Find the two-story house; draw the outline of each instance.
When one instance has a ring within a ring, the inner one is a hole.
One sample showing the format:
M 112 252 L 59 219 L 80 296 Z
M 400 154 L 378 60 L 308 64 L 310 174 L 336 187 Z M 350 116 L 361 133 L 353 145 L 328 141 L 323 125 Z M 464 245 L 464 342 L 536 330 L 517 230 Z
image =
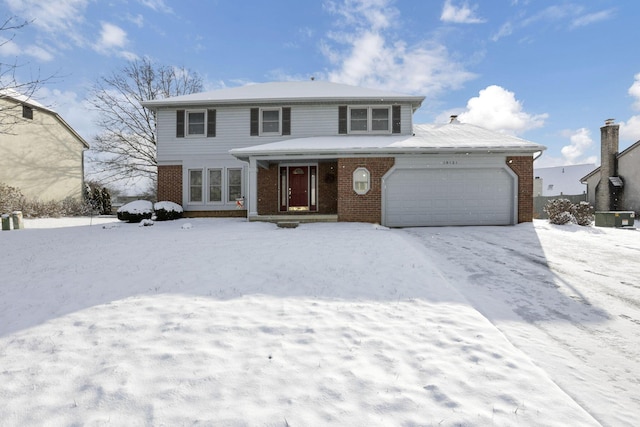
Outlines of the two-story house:
M 422 97 L 319 81 L 265 83 L 143 102 L 143 106 L 155 110 L 157 119 L 158 198 L 182 204 L 186 216 L 246 216 L 251 220 L 285 218 L 372 222 L 390 226 L 509 224 L 531 220 L 533 209 L 533 156 L 546 148 L 528 141 L 459 122 L 454 118 L 446 125 L 413 125 L 412 116 L 424 101 Z
M 12 90 L 0 90 L 0 182 L 19 189 L 25 197 L 43 200 L 62 200 L 68 197 L 81 200 L 84 184 L 84 151 L 90 147 L 85 140 L 54 111 L 31 99 Z

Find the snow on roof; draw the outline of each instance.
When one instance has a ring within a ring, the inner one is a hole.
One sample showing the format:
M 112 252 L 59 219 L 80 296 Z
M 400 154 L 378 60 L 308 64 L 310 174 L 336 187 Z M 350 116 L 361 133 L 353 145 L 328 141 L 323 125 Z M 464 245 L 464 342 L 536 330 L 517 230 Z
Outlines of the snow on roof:
M 57 112 L 52 109 L 47 107 L 30 97 L 20 93 L 13 89 L 9 88 L 0 89 L 0 98 L 7 98 L 12 99 L 20 103 L 28 105 L 47 112 L 51 114 L 79 140 L 84 147 L 90 148 L 89 144 L 85 141 L 83 137 L 78 134 Z
M 32 98 L 23 94 L 22 94 L 11 88 L 5 88 L 0 90 L 0 98 L 10 98 L 15 100 L 21 103 L 25 104 L 54 113 L 56 112 L 36 101 Z
M 552 167 L 534 169 L 534 177 L 542 179 L 542 196 L 575 195 L 583 194 L 586 190 L 586 186 L 580 182 L 580 179 L 595 168 L 595 164 L 583 164 L 579 165 L 571 165 Z
M 272 143 L 231 150 L 231 154 L 241 159 L 247 159 L 251 156 L 332 154 L 392 154 L 413 153 L 466 152 L 512 152 L 531 153 L 545 150 L 546 147 L 517 137 L 489 130 L 473 125 L 456 122 L 448 124 L 428 124 L 414 125 L 414 135 L 368 135 L 326 136 L 290 139 Z
M 411 102 L 417 107 L 422 103 L 424 97 L 385 91 L 323 81 L 313 81 L 279 82 L 261 83 L 200 93 L 179 96 L 157 100 L 146 101 L 141 104 L 147 107 L 174 106 L 180 105 L 201 104 L 260 103 L 275 102 L 296 102 L 313 100 L 322 101 L 360 100 L 381 101 L 406 101 Z

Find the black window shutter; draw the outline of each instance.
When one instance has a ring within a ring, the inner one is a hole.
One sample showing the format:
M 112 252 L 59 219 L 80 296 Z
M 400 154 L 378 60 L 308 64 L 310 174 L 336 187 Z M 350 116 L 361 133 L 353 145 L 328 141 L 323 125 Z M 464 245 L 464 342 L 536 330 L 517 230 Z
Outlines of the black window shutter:
M 210 109 L 208 110 L 207 111 L 207 137 L 215 137 L 216 135 L 216 110 L 214 109 Z
M 338 133 L 341 134 L 347 134 L 347 106 L 339 106 L 339 114 Z
M 185 110 L 177 110 L 176 131 L 176 136 L 177 138 L 181 138 L 185 136 Z
M 250 113 L 250 135 L 253 136 L 258 136 L 259 134 L 259 108 L 251 108 Z
M 392 106 L 392 133 L 401 133 L 401 108 L 399 105 L 396 105 Z
M 282 135 L 291 135 L 291 108 L 289 107 L 283 107 L 282 110 Z

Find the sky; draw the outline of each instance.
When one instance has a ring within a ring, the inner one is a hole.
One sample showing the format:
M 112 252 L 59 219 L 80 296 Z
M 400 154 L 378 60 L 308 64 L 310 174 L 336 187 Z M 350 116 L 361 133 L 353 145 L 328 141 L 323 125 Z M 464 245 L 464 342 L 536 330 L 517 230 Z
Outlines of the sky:
M 19 63 L 18 78 L 27 82 L 35 76 L 55 76 L 37 94 L 37 100 L 56 110 L 88 143 L 99 130 L 94 124 L 96 113 L 86 103 L 87 92 L 100 77 L 119 71 L 131 60 L 147 58 L 161 65 L 183 67 L 201 75 L 206 91 L 262 82 L 317 79 L 425 96 L 422 107 L 414 114 L 414 123 L 446 123 L 451 114 L 459 114 L 459 120 L 515 135 L 548 147 L 535 164 L 536 168 L 600 162 L 600 129 L 606 119 L 613 118 L 621 125 L 620 150 L 640 140 L 640 57 L 638 53 L 640 2 L 633 0 L 550 1 L 516 0 L 473 1 L 453 0 L 319 0 L 315 1 L 281 0 L 206 1 L 196 0 L 49 0 L 0 0 L 0 19 L 13 17 L 31 22 L 21 30 L 0 32 L 0 63 Z

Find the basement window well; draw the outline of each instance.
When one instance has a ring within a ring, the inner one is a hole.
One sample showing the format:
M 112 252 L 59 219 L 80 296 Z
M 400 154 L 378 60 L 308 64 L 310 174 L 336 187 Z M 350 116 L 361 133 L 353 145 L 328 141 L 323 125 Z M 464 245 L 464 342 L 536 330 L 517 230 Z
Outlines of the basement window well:
M 355 170 L 353 174 L 353 186 L 354 190 L 357 194 L 362 195 L 366 194 L 370 189 L 370 172 L 366 168 L 360 167 Z

